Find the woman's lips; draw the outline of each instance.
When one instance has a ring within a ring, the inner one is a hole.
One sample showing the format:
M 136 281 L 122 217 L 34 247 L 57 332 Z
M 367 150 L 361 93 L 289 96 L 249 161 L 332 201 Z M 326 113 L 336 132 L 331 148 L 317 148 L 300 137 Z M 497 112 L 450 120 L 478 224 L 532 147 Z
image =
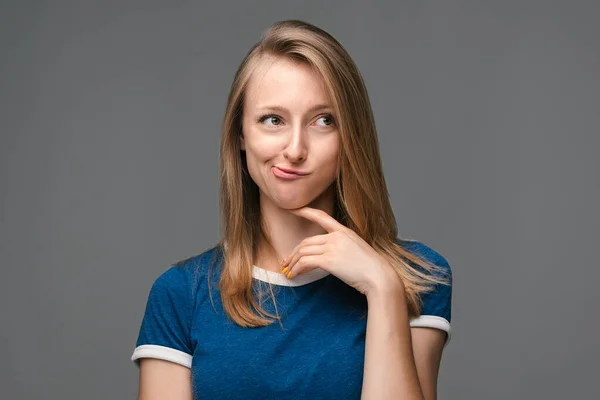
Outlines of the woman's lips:
M 302 178 L 305 175 L 301 175 L 293 173 L 288 173 L 277 167 L 273 167 L 272 170 L 274 175 L 279 178 L 281 179 L 288 180 L 293 180 Z

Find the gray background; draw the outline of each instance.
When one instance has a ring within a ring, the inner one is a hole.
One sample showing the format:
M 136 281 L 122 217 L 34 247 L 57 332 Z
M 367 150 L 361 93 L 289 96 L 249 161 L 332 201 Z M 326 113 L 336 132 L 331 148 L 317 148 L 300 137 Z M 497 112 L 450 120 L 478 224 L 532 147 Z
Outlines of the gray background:
M 527 399 L 600 398 L 597 360 L 600 354 L 597 244 L 599 225 L 598 135 L 600 126 L 600 34 L 598 1 L 388 1 L 222 2 L 22 1 L 0 3 L 0 141 L 1 183 L 0 397 L 4 399 L 99 399 L 136 398 L 139 370 L 130 362 L 150 285 L 173 262 L 204 251 L 218 240 L 218 161 L 219 131 L 229 85 L 243 55 L 271 22 L 289 18 L 305 19 L 329 31 L 347 48 L 363 73 L 375 111 L 385 172 L 402 237 L 419 239 L 446 256 L 454 270 L 453 338 L 444 355 L 439 378 L 439 399 Z

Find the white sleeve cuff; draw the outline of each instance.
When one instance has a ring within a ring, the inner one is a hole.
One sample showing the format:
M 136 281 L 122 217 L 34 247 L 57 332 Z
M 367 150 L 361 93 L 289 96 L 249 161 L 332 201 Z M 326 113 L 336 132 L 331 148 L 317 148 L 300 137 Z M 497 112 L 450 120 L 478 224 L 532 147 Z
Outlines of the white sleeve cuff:
M 411 320 L 409 324 L 411 328 L 416 327 L 425 327 L 439 329 L 447 332 L 446 343 L 445 341 L 444 348 L 449 344 L 451 337 L 451 329 L 449 321 L 442 317 L 431 315 L 422 315 L 418 317 Z
M 169 361 L 191 368 L 192 364 L 192 356 L 182 351 L 174 349 L 169 347 L 157 345 L 142 345 L 135 348 L 134 352 L 131 358 L 139 368 L 139 358 L 154 358 Z

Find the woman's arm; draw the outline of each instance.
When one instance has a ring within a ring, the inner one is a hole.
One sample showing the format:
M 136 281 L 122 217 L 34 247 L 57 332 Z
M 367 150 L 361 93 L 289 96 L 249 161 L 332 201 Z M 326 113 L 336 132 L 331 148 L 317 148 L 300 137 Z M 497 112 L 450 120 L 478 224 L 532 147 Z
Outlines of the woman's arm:
M 437 400 L 437 383 L 439 370 L 443 351 L 446 340 L 447 333 L 443 330 L 435 328 L 423 327 L 411 327 L 412 346 L 420 383 L 425 399 L 430 400 Z
M 192 400 L 191 370 L 184 366 L 172 362 L 159 359 L 149 358 L 141 358 L 140 363 L 139 388 L 138 400 L 161 400 L 165 399 L 180 400 Z
M 424 392 L 435 393 L 435 388 L 422 389 L 420 383 L 414 355 L 407 307 L 403 285 L 397 284 L 370 291 L 367 296 L 368 304 L 368 312 L 363 383 L 361 398 L 365 400 L 404 399 L 424 399 Z

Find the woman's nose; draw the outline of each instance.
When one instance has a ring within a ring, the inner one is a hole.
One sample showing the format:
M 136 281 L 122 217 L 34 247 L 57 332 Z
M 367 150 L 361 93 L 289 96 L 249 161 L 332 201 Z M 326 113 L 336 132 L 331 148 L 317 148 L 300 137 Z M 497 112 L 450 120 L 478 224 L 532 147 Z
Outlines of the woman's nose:
M 287 147 L 284 153 L 285 157 L 292 162 L 297 162 L 306 159 L 307 151 L 307 145 L 305 135 L 301 127 L 295 127 L 292 133 Z

